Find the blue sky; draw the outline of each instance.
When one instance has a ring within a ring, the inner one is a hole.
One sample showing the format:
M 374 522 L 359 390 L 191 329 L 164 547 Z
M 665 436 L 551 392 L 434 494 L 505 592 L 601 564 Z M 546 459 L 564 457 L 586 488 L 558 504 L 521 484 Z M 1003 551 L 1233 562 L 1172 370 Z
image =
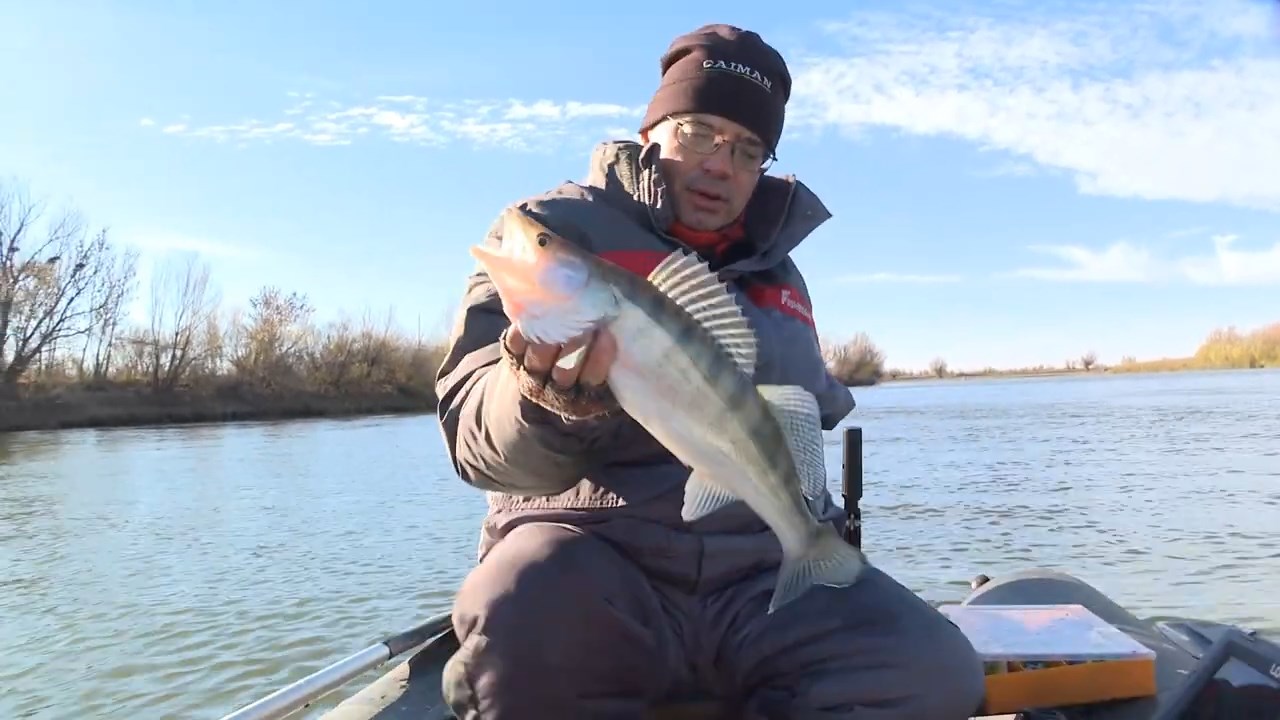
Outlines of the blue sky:
M 861 2 L 825 12 L 746 0 L 727 6 L 672 5 L 673 11 L 573 0 L 554 13 L 528 3 L 359 3 L 324 1 L 189 3 L 80 1 L 0 5 L 0 66 L 21 71 L 5 73 L 5 109 L 0 114 L 0 177 L 24 183 L 31 195 L 74 205 L 152 263 L 178 252 L 201 252 L 228 306 L 242 303 L 264 283 L 306 292 L 324 317 L 393 312 L 406 329 L 441 330 L 474 263 L 467 253 L 504 204 L 584 174 L 591 145 L 602 138 L 631 136 L 657 80 L 657 59 L 673 36 L 707 22 L 730 22 L 758 31 L 788 57 L 796 83 L 776 172 L 794 172 L 824 198 L 835 217 L 794 253 L 809 281 L 820 331 L 836 339 L 866 330 L 895 366 L 921 368 L 940 355 L 954 368 L 1058 363 L 1092 349 L 1104 360 L 1188 354 L 1214 325 L 1257 326 L 1280 318 L 1280 15 L 1263 0 L 1066 3 Z

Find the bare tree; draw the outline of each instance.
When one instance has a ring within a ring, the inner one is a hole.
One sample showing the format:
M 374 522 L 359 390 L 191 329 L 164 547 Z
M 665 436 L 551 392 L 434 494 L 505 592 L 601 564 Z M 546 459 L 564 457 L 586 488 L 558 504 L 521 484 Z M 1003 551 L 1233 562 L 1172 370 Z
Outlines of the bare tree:
M 105 229 L 89 235 L 80 219 L 73 212 L 63 212 L 45 223 L 43 207 L 30 202 L 15 188 L 0 186 L 0 394 L 16 395 L 19 380 L 34 363 L 50 351 L 73 339 L 88 336 L 109 298 L 94 291 L 101 280 L 115 266 L 114 253 Z
M 1087 351 L 1080 359 L 1080 364 L 1086 372 L 1090 371 L 1097 361 L 1096 354 L 1092 351 Z
M 885 355 L 871 340 L 865 332 L 859 332 L 851 339 L 842 343 L 822 338 L 819 342 L 825 362 L 833 376 L 843 384 L 849 386 L 868 385 L 876 383 L 884 374 Z
M 110 373 L 118 333 L 125 316 L 128 305 L 135 295 L 138 257 L 136 251 L 129 250 L 120 253 L 119 257 L 106 268 L 99 282 L 95 285 L 91 304 L 97 311 L 82 349 L 80 367 L 82 373 L 87 371 L 94 381 L 104 381 Z
M 169 262 L 159 266 L 153 274 L 150 291 L 150 325 L 145 342 L 148 348 L 148 373 L 152 387 L 157 390 L 172 390 L 178 383 L 186 378 L 193 364 L 203 359 L 199 342 L 218 306 L 218 300 L 209 290 L 209 266 L 190 254 L 181 263 Z
M 948 366 L 945 360 L 939 357 L 930 362 L 930 372 L 939 378 L 943 378 L 947 376 L 948 372 Z

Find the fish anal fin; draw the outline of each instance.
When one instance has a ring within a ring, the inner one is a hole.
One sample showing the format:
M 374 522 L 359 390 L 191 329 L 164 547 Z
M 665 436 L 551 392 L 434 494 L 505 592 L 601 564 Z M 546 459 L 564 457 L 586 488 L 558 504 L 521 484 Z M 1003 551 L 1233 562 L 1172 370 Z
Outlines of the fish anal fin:
M 711 475 L 703 471 L 694 470 L 689 476 L 686 482 L 682 510 L 682 519 L 686 522 L 694 522 L 738 500 L 734 495 L 715 482 Z
M 757 359 L 757 339 L 744 313 L 725 284 L 711 270 L 708 264 L 697 256 L 682 249 L 677 249 L 663 259 L 647 278 L 652 285 L 686 311 L 713 336 L 718 344 L 748 376 L 754 375 Z

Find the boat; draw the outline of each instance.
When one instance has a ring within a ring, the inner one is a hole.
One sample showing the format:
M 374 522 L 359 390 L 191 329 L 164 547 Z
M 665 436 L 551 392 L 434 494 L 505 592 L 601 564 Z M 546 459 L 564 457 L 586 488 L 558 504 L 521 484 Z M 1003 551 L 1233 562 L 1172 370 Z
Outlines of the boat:
M 1232 638 L 1256 641 L 1266 648 L 1252 663 L 1260 666 L 1260 682 L 1272 681 L 1266 714 L 1245 716 L 1238 713 L 1208 716 L 1225 720 L 1247 720 L 1252 717 L 1280 720 L 1280 644 L 1245 628 L 1208 620 L 1185 618 L 1140 618 L 1084 580 L 1070 573 L 1033 567 L 993 578 L 981 574 L 971 581 L 969 593 L 959 606 L 1045 606 L 1080 605 L 1154 653 L 1156 695 L 1066 708 L 1039 708 L 1019 714 L 993 714 L 974 717 L 1043 720 L 1178 720 L 1187 716 L 1172 708 L 1195 693 L 1187 687 L 1214 679 L 1217 666 L 1203 667 L 1213 657 L 1220 657 Z M 447 613 L 372 646 L 223 717 L 222 720 L 277 720 L 291 715 L 354 678 L 403 654 L 409 657 L 323 715 L 322 720 L 447 720 L 454 717 L 443 701 L 441 677 L 445 663 L 459 647 Z M 847 519 L 844 534 L 849 541 L 861 546 L 862 453 L 860 428 L 848 428 L 844 436 L 843 490 Z M 718 700 L 707 698 L 680 701 L 654 708 L 649 716 L 655 720 L 690 720 L 734 717 Z

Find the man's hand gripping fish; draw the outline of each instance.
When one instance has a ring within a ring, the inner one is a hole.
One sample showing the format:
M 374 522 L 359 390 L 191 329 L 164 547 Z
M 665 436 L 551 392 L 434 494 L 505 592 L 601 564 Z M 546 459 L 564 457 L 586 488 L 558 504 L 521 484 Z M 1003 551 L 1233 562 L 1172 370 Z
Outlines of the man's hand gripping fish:
M 867 562 L 860 550 L 844 541 L 832 525 L 815 520 L 806 499 L 825 492 L 826 477 L 819 409 L 814 396 L 799 386 L 753 384 L 757 348 L 755 335 L 732 295 L 699 257 L 679 249 L 671 253 L 645 279 L 609 263 L 564 240 L 516 207 L 505 211 L 502 248 L 476 246 L 470 250 L 494 283 L 508 318 L 530 343 L 564 343 L 598 327 L 608 330 L 617 342 L 617 355 L 606 380 L 622 409 L 690 469 L 682 510 L 683 520 L 694 521 L 740 498 L 770 526 L 779 540 L 783 555 L 769 613 L 800 596 L 813 584 L 844 587 L 855 583 Z

